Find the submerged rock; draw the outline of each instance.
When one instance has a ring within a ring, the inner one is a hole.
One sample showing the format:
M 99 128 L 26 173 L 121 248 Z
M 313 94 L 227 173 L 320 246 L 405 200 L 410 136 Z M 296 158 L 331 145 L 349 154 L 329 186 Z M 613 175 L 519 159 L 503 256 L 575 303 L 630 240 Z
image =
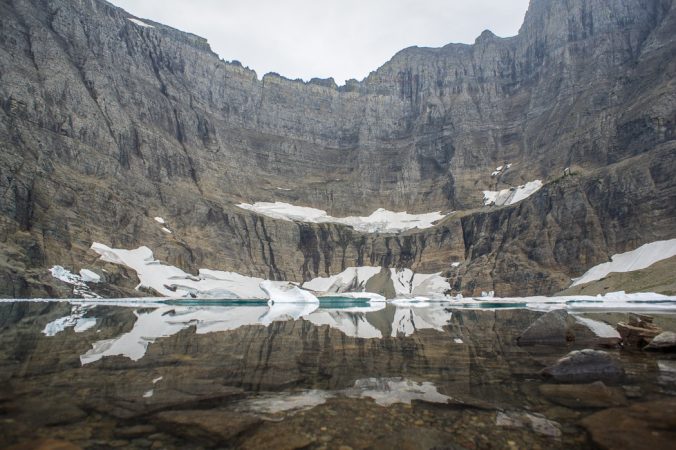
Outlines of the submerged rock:
M 624 370 L 617 361 L 606 352 L 597 350 L 587 349 L 578 351 L 574 351 L 561 358 L 553 365 L 542 370 L 541 374 L 561 382 L 565 382 L 580 383 L 601 380 L 608 381 L 616 381 L 620 379 L 624 376 Z
M 614 347 L 619 345 L 621 338 L 618 332 L 606 323 L 583 317 L 570 315 L 566 310 L 561 309 L 548 312 L 540 317 L 527 328 L 517 339 L 519 345 L 564 345 L 573 341 L 591 346 Z
M 668 331 L 665 331 L 656 336 L 645 348 L 645 350 L 676 351 L 676 333 Z
M 533 345 L 540 344 L 563 345 L 575 339 L 569 321 L 569 314 L 564 310 L 554 310 L 543 315 L 530 325 L 517 339 L 519 345 Z
M 583 419 L 581 423 L 590 434 L 594 443 L 605 449 L 647 448 L 654 450 L 674 448 L 674 441 L 676 434 L 676 397 L 663 400 L 635 404 L 630 407 L 609 409 L 598 412 Z
M 162 412 L 154 416 L 158 425 L 168 433 L 188 439 L 206 440 L 216 443 L 226 442 L 245 431 L 259 424 L 262 420 L 250 415 L 220 410 L 176 410 Z
M 78 450 L 82 448 L 68 441 L 59 439 L 43 438 L 24 442 L 6 448 L 6 450 Z
M 619 388 L 606 386 L 603 382 L 599 381 L 588 384 L 544 384 L 539 387 L 540 393 L 549 400 L 560 405 L 573 408 L 603 408 L 626 405 L 627 401 L 623 390 Z
M 498 412 L 496 416 L 496 426 L 512 428 L 529 428 L 537 433 L 548 437 L 557 438 L 561 437 L 561 432 L 560 425 L 556 422 L 550 420 L 539 414 L 533 414 L 515 411 L 509 411 L 505 412 Z

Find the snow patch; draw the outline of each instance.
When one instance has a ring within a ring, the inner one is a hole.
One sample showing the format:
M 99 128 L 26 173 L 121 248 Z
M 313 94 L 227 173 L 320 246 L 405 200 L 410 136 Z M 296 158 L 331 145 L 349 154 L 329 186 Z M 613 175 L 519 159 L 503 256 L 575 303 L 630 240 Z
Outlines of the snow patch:
M 428 296 L 437 297 L 444 294 L 444 292 L 450 289 L 450 285 L 445 278 L 441 277 L 441 272 L 430 274 L 415 273 L 409 269 L 390 269 L 395 291 L 397 297 L 424 296 Z
M 445 215 L 438 212 L 419 214 L 409 214 L 405 212 L 394 212 L 379 208 L 369 216 L 362 217 L 352 216 L 339 218 L 328 215 L 326 211 L 308 207 L 298 206 L 282 202 L 257 202 L 253 204 L 243 203 L 236 205 L 242 209 L 249 210 L 279 220 L 308 222 L 313 223 L 337 223 L 350 226 L 359 231 L 371 233 L 379 232 L 388 233 L 396 233 L 415 228 L 422 229 L 432 227 L 436 221 L 443 219 Z
M 573 280 L 572 286 L 583 284 L 602 279 L 612 272 L 630 272 L 646 268 L 659 261 L 676 256 L 676 239 L 671 239 L 644 244 L 636 249 L 628 252 L 613 255 L 610 262 L 603 263 L 593 267 L 580 277 Z
M 576 321 L 590 329 L 596 336 L 603 338 L 621 338 L 620 334 L 616 329 L 609 325 L 603 322 L 583 317 L 578 316 L 574 316 Z
M 128 18 L 128 20 L 137 25 L 147 28 L 155 28 L 155 27 L 140 20 L 135 18 Z
M 204 269 L 200 269 L 197 277 L 189 274 L 176 267 L 162 264 L 154 259 L 153 253 L 149 248 L 144 246 L 133 250 L 115 249 L 96 242 L 91 247 L 105 261 L 126 266 L 136 271 L 140 283 L 138 287 L 152 288 L 161 295 L 176 298 L 187 297 L 244 299 L 267 298 L 265 292 L 261 290 L 259 286 L 264 279 L 244 276 L 236 273 Z
M 165 220 L 161 217 L 154 217 L 154 220 L 160 224 L 164 225 L 165 224 Z
M 319 277 L 303 283 L 302 287 L 316 292 L 331 293 L 343 293 L 349 291 L 359 291 L 363 290 L 367 281 L 372 277 L 380 273 L 381 267 L 375 267 L 364 266 L 360 267 L 350 267 L 338 274 L 328 277 Z
M 539 190 L 543 185 L 542 180 L 535 180 L 514 188 L 505 189 L 498 191 L 483 191 L 484 197 L 484 205 L 491 205 L 500 206 L 511 205 L 523 200 Z
M 73 273 L 61 266 L 55 265 L 49 270 L 53 277 L 73 286 L 73 295 L 77 297 L 88 298 L 101 298 L 97 293 L 92 292 L 86 282 L 92 282 L 97 283 L 101 278 L 95 273 L 86 269 L 82 269 L 79 275 Z M 98 281 L 92 281 L 96 279 Z
M 80 273 L 80 277 L 83 282 L 99 283 L 101 280 L 101 276 L 96 273 L 90 270 L 86 269 L 81 269 L 79 273 Z

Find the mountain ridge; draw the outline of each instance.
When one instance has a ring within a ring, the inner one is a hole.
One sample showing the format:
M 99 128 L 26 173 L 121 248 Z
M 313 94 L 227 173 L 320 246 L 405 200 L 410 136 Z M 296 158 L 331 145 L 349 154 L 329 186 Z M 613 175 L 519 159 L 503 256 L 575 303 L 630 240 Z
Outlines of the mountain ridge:
M 222 62 L 203 39 L 165 26 L 143 27 L 128 20 L 132 15 L 103 1 L 19 0 L 3 3 L 0 36 L 0 133 L 3 143 L 0 184 L 5 200 L 0 207 L 0 242 L 6 295 L 41 295 L 53 287 L 43 275 L 51 264 L 81 266 L 94 260 L 87 247 L 94 241 L 127 248 L 148 245 L 163 260 L 188 270 L 209 267 L 278 279 L 300 280 L 339 272 L 348 266 L 376 265 L 448 271 L 451 261 L 464 261 L 459 273 L 452 274 L 457 292 L 472 293 L 497 289 L 498 293 L 553 293 L 566 287 L 566 280 L 614 254 L 653 240 L 673 237 L 675 187 L 656 164 L 673 168 L 674 126 L 674 8 L 671 1 L 615 0 L 570 1 L 565 6 L 549 0 L 533 0 L 517 37 L 503 38 L 485 36 L 474 44 L 451 45 L 433 51 L 404 49 L 362 81 L 342 90 L 318 81 L 301 83 L 268 73 L 261 78 L 239 64 Z M 236 202 L 280 201 L 323 209 L 336 216 L 367 215 L 378 208 L 410 212 L 463 211 L 435 228 L 393 236 L 360 233 L 340 225 L 279 223 L 236 208 Z M 547 188 L 511 208 L 484 208 L 482 191 L 510 188 L 539 178 Z M 538 258 L 536 234 L 565 235 L 578 226 L 564 211 L 584 211 L 592 224 L 577 243 L 567 237 L 548 245 L 547 258 Z M 499 223 L 517 211 L 524 228 L 490 245 L 480 244 L 485 223 Z M 570 191 L 555 191 L 570 204 L 553 205 L 546 198 L 566 166 L 578 175 L 562 182 Z M 155 226 L 154 215 L 170 219 L 174 235 L 168 237 Z M 613 214 L 612 198 L 630 198 Z M 512 167 L 495 177 L 490 173 L 508 161 Z M 518 270 L 530 281 L 519 287 L 508 283 L 519 283 Z M 626 237 L 613 231 L 619 223 L 627 230 Z M 621 164 L 630 159 L 637 161 L 632 169 Z M 550 213 L 554 208 L 563 208 L 554 220 Z M 594 188 L 594 179 L 603 180 L 602 189 Z M 640 215 L 654 215 L 653 224 Z

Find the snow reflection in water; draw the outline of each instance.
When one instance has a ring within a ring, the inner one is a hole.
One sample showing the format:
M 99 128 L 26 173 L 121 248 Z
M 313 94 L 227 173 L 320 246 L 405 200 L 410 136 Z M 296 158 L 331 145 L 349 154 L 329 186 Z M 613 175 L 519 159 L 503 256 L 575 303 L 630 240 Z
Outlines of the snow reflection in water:
M 437 387 L 431 382 L 417 382 L 403 377 L 385 377 L 383 378 L 365 378 L 356 380 L 353 387 L 341 390 L 329 391 L 317 389 L 305 390 L 294 392 L 262 393 L 242 401 L 239 405 L 239 409 L 252 412 L 274 414 L 284 412 L 297 412 L 306 410 L 325 403 L 328 399 L 338 397 L 361 398 L 371 398 L 380 406 L 387 407 L 397 403 L 410 404 L 414 400 L 423 401 L 431 403 L 446 403 L 452 398 L 438 392 Z
M 303 303 L 276 303 L 266 306 L 163 306 L 150 311 L 135 311 L 136 320 L 132 330 L 118 337 L 95 342 L 90 350 L 79 357 L 83 365 L 97 361 L 105 356 L 122 355 L 135 361 L 140 359 L 145 355 L 148 345 L 161 337 L 171 336 L 193 325 L 197 334 L 201 334 L 233 330 L 246 325 L 257 325 L 268 326 L 276 321 L 297 320 L 302 318 L 318 326 L 326 325 L 339 330 L 348 336 L 360 338 L 380 338 L 391 333 L 395 337 L 402 334 L 408 336 L 421 329 L 435 329 L 441 331 L 451 316 L 441 305 L 417 304 L 411 307 L 396 307 L 392 324 L 388 327 L 383 327 L 382 321 L 370 321 L 367 313 L 374 313 L 386 308 L 385 302 L 354 302 L 353 306 L 340 308 L 321 307 L 317 304 Z

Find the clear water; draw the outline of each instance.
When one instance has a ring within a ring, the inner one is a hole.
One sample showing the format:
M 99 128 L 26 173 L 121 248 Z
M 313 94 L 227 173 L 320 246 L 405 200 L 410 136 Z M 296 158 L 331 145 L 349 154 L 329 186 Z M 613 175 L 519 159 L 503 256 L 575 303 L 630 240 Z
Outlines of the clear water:
M 340 298 L 323 299 L 318 308 L 306 305 L 274 305 L 253 301 L 171 301 L 159 303 L 9 302 L 0 305 L 0 447 L 47 438 L 64 440 L 84 448 L 478 448 L 595 448 L 583 420 L 610 406 L 580 406 L 542 393 L 551 382 L 542 378 L 538 371 L 580 345 L 519 347 L 515 338 L 542 313 L 517 305 L 483 305 L 494 309 L 458 308 L 442 303 L 395 305 Z M 623 397 L 623 409 L 639 403 L 675 398 L 676 360 L 672 355 L 608 349 L 622 363 L 627 375 L 620 383 L 608 386 Z M 601 310 L 583 314 L 612 324 L 625 319 L 627 313 Z M 676 313 L 668 311 L 655 312 L 655 321 L 665 329 L 675 329 Z M 596 388 L 587 386 L 592 397 Z

